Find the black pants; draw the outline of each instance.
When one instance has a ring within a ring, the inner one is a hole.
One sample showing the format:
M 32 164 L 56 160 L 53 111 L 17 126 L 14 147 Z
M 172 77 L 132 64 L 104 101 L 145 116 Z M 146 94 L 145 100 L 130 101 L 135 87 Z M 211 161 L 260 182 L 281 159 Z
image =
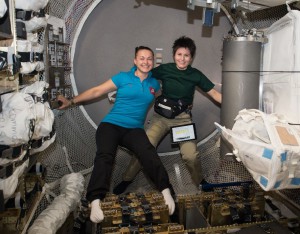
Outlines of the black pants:
M 160 192 L 166 188 L 172 189 L 170 184 L 168 175 L 155 149 L 149 141 L 144 129 L 137 128 L 131 129 L 122 127 L 108 123 L 100 123 L 96 132 L 96 138 L 97 150 L 94 162 L 94 166 L 87 189 L 87 200 L 92 201 L 96 199 L 103 199 L 109 190 L 112 171 L 116 153 L 118 146 L 125 147 L 133 152 L 140 161 L 145 174 L 150 178 L 157 187 Z

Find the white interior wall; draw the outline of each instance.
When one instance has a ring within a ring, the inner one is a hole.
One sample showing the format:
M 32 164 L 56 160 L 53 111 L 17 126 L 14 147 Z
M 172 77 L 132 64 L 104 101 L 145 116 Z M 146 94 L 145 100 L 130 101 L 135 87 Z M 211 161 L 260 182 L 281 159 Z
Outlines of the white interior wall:
M 214 23 L 214 27 L 207 28 L 202 25 L 202 8 L 198 7 L 194 10 L 188 10 L 186 6 L 186 0 L 170 1 L 159 0 L 147 1 L 143 1 L 139 6 L 135 0 L 115 0 L 113 1 L 103 0 L 93 9 L 87 17 L 80 31 L 75 47 L 73 44 L 74 56 L 73 61 L 74 79 L 79 93 L 89 88 L 107 80 L 120 71 L 129 70 L 133 63 L 134 48 L 139 45 L 145 45 L 151 47 L 156 53 L 156 48 L 162 49 L 163 58 L 163 62 L 172 62 L 172 53 L 171 49 L 173 41 L 183 35 L 191 37 L 195 42 L 197 46 L 197 51 L 193 66 L 201 70 L 216 84 L 216 89 L 221 90 L 221 68 L 222 48 L 223 38 L 231 28 L 229 21 L 222 13 L 215 14 Z M 220 107 L 215 104 L 200 92 L 196 91 L 195 95 L 193 112 L 194 120 L 197 126 L 197 130 L 198 140 L 202 140 L 215 130 L 213 122 L 219 122 L 220 114 Z M 103 100 L 84 106 L 88 114 L 97 126 L 104 116 L 105 116 L 112 106 L 106 98 L 101 99 Z M 177 149 L 171 148 L 170 142 L 170 138 L 166 137 L 158 149 L 159 153 Z M 153 112 L 150 109 L 147 121 L 150 119 Z

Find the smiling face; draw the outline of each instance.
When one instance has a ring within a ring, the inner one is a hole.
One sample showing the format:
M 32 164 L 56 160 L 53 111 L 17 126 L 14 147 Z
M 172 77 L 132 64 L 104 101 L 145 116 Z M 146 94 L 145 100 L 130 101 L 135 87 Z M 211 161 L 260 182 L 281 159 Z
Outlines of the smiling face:
M 191 63 L 193 58 L 192 57 L 189 49 L 181 47 L 182 48 L 178 48 L 174 55 L 174 62 L 175 62 L 178 69 L 181 70 L 185 70 Z
M 144 74 L 148 74 L 151 69 L 153 68 L 154 62 L 154 56 L 152 50 L 142 49 L 137 52 L 134 60 L 134 64 L 135 64 L 137 68 L 137 72 L 140 73 Z

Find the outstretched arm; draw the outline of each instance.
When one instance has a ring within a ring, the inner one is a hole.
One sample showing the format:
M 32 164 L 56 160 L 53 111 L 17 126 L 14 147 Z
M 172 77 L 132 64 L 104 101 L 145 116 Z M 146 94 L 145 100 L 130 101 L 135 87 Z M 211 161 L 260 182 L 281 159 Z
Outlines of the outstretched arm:
M 63 96 L 59 95 L 57 98 L 58 101 L 62 102 L 62 105 L 58 108 L 60 109 L 64 109 L 72 105 L 78 104 L 79 103 L 93 100 L 102 96 L 103 95 L 108 93 L 117 89 L 116 85 L 115 85 L 111 79 L 97 86 L 93 87 L 74 97 L 70 100 L 67 99 Z
M 218 90 L 212 89 L 206 93 L 211 97 L 217 102 L 221 104 L 222 102 L 222 94 L 217 91 Z

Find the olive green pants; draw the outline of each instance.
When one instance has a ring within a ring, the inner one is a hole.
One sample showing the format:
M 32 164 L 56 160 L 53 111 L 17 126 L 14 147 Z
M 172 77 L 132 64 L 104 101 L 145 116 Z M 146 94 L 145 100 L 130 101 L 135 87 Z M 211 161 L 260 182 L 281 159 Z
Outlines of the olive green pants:
M 147 129 L 146 128 L 146 133 L 152 145 L 156 147 L 163 137 L 169 132 L 171 127 L 192 123 L 190 115 L 184 112 L 179 115 L 174 119 L 168 119 L 156 113 L 155 112 Z M 191 175 L 191 177 L 196 186 L 199 185 L 203 178 L 199 153 L 197 149 L 196 141 L 188 141 L 179 143 L 180 152 L 183 160 L 187 168 Z M 140 170 L 142 168 L 137 158 L 133 157 L 132 158 L 123 176 L 123 181 L 132 181 Z

